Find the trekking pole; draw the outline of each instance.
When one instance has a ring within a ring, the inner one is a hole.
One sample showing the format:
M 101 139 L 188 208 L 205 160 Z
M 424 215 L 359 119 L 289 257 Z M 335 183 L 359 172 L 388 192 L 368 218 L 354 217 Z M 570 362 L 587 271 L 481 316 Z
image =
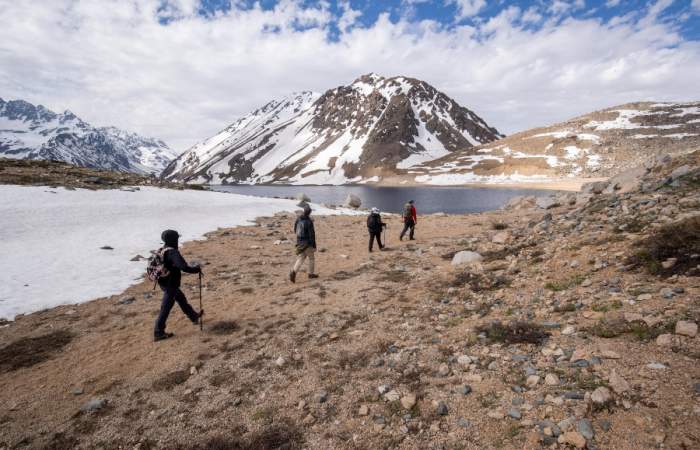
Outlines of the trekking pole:
M 200 331 L 203 331 L 203 317 L 202 296 L 202 274 L 200 270 L 199 275 L 199 296 L 200 316 L 199 321 L 200 327 Z

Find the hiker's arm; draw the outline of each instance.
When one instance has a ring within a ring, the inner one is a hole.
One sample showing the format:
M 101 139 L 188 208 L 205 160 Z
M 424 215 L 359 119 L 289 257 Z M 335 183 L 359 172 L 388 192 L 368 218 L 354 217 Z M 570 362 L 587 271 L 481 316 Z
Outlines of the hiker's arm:
M 170 256 L 173 267 L 177 268 L 187 273 L 197 273 L 201 272 L 201 268 L 198 266 L 190 266 L 181 255 L 179 251 L 171 251 L 169 255 Z

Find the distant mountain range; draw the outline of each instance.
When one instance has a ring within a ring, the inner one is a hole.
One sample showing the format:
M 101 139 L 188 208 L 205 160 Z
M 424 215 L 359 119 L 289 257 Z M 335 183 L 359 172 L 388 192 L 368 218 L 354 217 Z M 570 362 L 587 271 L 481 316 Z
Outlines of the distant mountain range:
M 40 105 L 36 106 L 23 100 L 4 101 L 0 97 L 0 157 L 24 159 L 63 161 L 78 166 L 126 172 L 159 174 L 170 161 L 177 157 L 177 153 L 160 140 L 144 137 L 112 127 L 94 127 L 67 110 L 60 115 Z
M 324 93 L 302 92 L 268 104 L 235 122 L 216 135 L 186 151 L 165 169 L 163 176 L 173 180 L 218 184 L 241 183 L 339 184 L 374 182 L 408 168 L 440 158 L 459 150 L 467 149 L 500 139 L 502 135 L 477 115 L 423 81 L 405 77 L 384 78 L 375 74 L 369 74 L 359 78 L 349 85 L 329 90 Z

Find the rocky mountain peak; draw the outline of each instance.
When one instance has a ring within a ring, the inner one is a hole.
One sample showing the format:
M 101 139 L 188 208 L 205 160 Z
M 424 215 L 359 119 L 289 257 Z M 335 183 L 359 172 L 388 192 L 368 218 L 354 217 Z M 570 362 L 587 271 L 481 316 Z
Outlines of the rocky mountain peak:
M 46 160 L 57 160 L 84 167 L 142 173 L 158 173 L 177 155 L 161 141 L 147 138 L 112 127 L 96 128 L 85 122 L 68 109 L 59 115 L 41 105 L 35 105 L 23 100 L 0 101 L 0 118 L 2 125 L 0 132 L 0 157 L 19 159 Z
M 416 164 L 432 160 L 458 150 L 493 141 L 501 136 L 496 129 L 489 126 L 474 113 L 423 81 L 403 76 L 385 77 L 372 73 L 359 77 L 350 84 L 330 89 L 323 93 L 301 92 L 271 102 L 235 122 L 217 135 L 193 147 L 163 172 L 172 179 L 216 183 L 256 183 L 339 184 L 359 182 L 373 182 Z

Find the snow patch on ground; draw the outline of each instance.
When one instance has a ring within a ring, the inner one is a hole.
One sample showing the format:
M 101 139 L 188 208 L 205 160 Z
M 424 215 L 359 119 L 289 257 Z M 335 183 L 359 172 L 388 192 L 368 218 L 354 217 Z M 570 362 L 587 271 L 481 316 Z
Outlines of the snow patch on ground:
M 2 185 L 0 189 L 0 254 L 4 256 L 0 260 L 0 318 L 12 319 L 17 315 L 65 304 L 73 304 L 119 293 L 142 278 L 146 262 L 130 262 L 135 255 L 149 256 L 149 251 L 160 247 L 160 233 L 169 227 L 182 234 L 181 242 L 202 238 L 204 234 L 217 228 L 245 225 L 259 216 L 269 216 L 281 211 L 297 210 L 296 201 L 255 197 L 223 193 L 195 191 L 182 191 L 144 187 L 135 192 L 116 190 L 81 190 L 71 191 L 41 187 Z M 314 206 L 315 214 L 348 214 L 352 212 Z M 112 246 L 115 250 L 101 250 L 104 245 Z
M 485 176 L 477 175 L 473 173 L 449 173 L 433 175 L 422 175 L 414 177 L 416 182 L 433 185 L 443 185 L 441 186 L 458 185 L 472 183 L 482 183 L 499 184 L 519 182 L 527 183 L 528 182 L 540 182 L 551 181 L 552 178 L 542 175 L 530 175 L 532 176 L 521 175 L 517 173 L 509 175 L 503 174 L 499 175 Z

